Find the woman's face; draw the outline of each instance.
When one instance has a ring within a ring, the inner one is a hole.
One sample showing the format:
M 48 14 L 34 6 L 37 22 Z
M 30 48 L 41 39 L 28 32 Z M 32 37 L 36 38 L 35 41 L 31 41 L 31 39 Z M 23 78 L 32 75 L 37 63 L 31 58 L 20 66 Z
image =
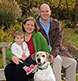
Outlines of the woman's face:
M 27 21 L 24 25 L 23 25 L 25 29 L 26 33 L 30 33 L 28 34 L 32 33 L 35 28 L 34 25 L 34 21 L 32 20 Z

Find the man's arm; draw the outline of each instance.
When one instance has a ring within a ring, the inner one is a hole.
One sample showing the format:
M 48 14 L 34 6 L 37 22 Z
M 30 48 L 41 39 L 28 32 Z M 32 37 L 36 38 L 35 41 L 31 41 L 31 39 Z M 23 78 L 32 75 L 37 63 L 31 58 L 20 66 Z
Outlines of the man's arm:
M 53 40 L 52 45 L 52 49 L 51 53 L 54 57 L 58 56 L 56 55 L 60 53 L 59 51 L 62 47 L 62 30 L 63 32 L 60 22 L 59 24 L 57 20 L 57 24 L 58 23 L 56 28 L 55 28 L 53 32 L 55 33 L 53 37 L 54 37 Z

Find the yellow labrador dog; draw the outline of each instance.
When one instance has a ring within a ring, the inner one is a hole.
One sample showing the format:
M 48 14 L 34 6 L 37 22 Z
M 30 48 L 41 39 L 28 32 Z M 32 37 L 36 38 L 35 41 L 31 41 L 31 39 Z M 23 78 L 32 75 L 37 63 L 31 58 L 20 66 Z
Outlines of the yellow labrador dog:
M 56 81 L 55 78 L 53 71 L 50 65 L 50 62 L 53 57 L 53 56 L 45 52 L 41 51 L 38 52 L 32 55 L 32 59 L 36 61 L 37 65 L 37 69 L 34 75 L 34 81 Z

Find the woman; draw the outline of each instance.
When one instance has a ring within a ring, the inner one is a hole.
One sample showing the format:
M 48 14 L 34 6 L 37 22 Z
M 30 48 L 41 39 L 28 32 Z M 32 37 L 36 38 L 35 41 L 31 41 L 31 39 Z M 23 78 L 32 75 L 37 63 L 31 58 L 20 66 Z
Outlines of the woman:
M 33 19 L 35 18 L 30 17 L 26 19 L 23 23 L 22 28 L 23 26 L 23 30 L 25 33 L 25 42 L 27 43 L 30 53 L 30 57 L 31 59 L 31 55 L 36 52 L 39 51 L 44 51 L 50 53 L 50 51 L 47 43 L 45 39 L 41 33 L 37 31 L 39 30 L 39 29 L 37 25 L 35 20 Z M 13 64 L 11 63 L 6 66 L 5 71 L 6 80 L 9 81 L 28 81 L 28 79 L 33 78 L 33 75 L 35 74 L 32 74 L 26 75 L 26 72 L 21 68 L 17 66 L 14 65 L 17 64 L 17 65 L 21 62 L 22 64 L 22 61 L 11 53 L 11 49 L 10 47 L 7 51 L 7 55 L 8 59 L 15 63 L 16 64 Z

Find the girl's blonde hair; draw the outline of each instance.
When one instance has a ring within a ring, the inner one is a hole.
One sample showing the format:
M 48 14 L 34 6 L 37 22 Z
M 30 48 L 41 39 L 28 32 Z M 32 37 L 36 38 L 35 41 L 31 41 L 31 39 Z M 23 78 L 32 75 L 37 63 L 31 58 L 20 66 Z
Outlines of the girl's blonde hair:
M 17 30 L 13 35 L 14 40 L 15 39 L 17 35 L 24 37 L 24 33 L 21 31 Z

